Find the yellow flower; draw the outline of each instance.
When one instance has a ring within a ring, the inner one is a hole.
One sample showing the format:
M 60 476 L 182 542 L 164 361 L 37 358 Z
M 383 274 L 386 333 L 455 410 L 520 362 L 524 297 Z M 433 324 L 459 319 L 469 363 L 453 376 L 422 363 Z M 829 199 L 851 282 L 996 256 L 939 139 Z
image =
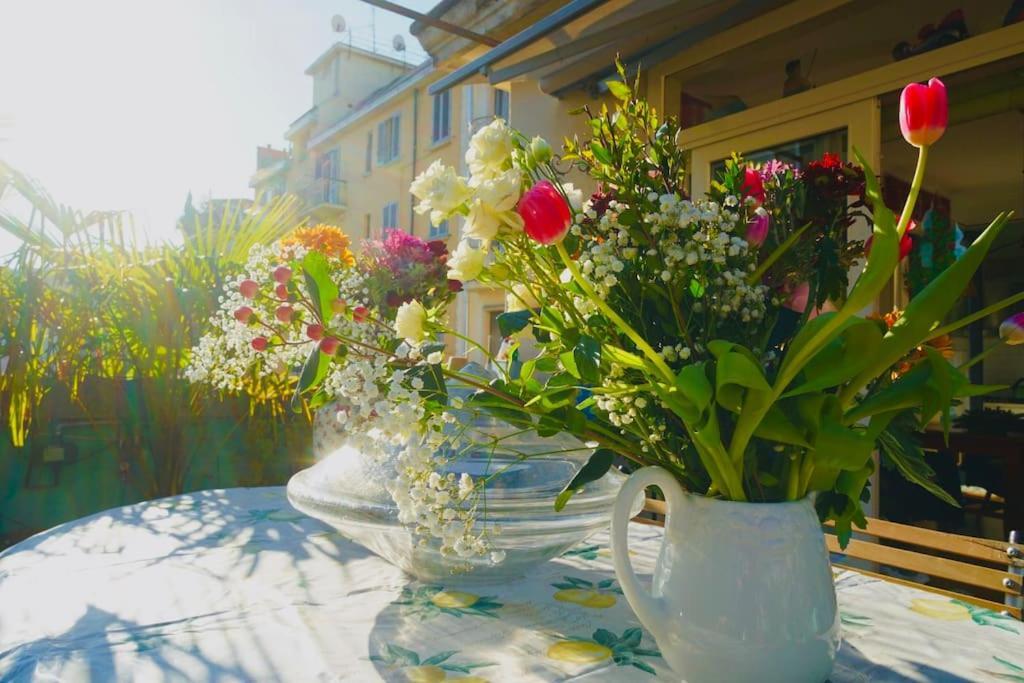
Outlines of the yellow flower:
M 562 641 L 549 646 L 547 653 L 548 658 L 576 664 L 585 664 L 599 662 L 611 658 L 613 653 L 609 648 L 594 642 L 584 641 Z
M 924 598 L 911 599 L 910 609 L 915 612 L 934 619 L 953 621 L 971 619 L 970 611 L 963 605 L 947 600 Z
M 454 591 L 440 591 L 431 597 L 431 602 L 436 606 L 440 608 L 461 609 L 470 608 L 479 601 L 479 596 L 470 593 Z
M 301 246 L 308 250 L 314 250 L 324 254 L 327 258 L 339 260 L 346 266 L 354 266 L 355 258 L 349 248 L 351 243 L 349 238 L 340 228 L 324 224 L 319 224 L 312 227 L 299 227 L 281 240 L 280 244 L 283 250 L 293 246 Z

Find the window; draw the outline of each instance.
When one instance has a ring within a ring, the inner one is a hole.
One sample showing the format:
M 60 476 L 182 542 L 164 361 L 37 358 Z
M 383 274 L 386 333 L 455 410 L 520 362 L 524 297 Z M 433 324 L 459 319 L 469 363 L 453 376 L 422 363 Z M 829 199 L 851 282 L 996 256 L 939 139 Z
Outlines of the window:
M 377 133 L 378 137 L 377 144 L 377 163 L 382 164 L 390 162 L 398 158 L 399 154 L 400 138 L 400 118 L 399 114 L 395 114 L 379 124 Z
M 384 206 L 382 213 L 382 230 L 386 230 L 389 228 L 394 228 L 398 227 L 398 202 L 390 202 Z
M 448 237 L 449 233 L 449 221 L 445 219 L 435 226 L 432 223 L 429 228 L 429 233 L 428 235 L 430 239 L 435 239 Z
M 509 94 L 507 91 L 500 89 L 495 89 L 494 94 L 494 115 L 507 121 L 509 117 L 509 109 L 510 101 Z
M 433 117 L 432 142 L 436 143 L 446 139 L 450 136 L 450 120 L 451 94 L 449 90 L 433 95 Z
M 316 200 L 324 203 L 339 204 L 340 200 L 340 161 L 338 149 L 334 149 L 318 155 L 315 170 L 315 176 L 316 182 L 314 194 Z
M 371 130 L 367 134 L 367 138 L 365 156 L 364 174 L 369 174 L 372 169 L 373 139 L 373 134 Z

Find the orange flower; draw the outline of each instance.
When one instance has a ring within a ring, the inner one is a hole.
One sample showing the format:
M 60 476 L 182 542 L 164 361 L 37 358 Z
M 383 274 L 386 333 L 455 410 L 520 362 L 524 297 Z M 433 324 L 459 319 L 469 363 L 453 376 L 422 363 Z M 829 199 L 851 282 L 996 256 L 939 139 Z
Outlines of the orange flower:
M 351 239 L 338 227 L 324 224 L 319 224 L 312 227 L 299 227 L 281 240 L 282 250 L 286 250 L 290 247 L 301 246 L 309 250 L 314 250 L 324 254 L 327 258 L 339 260 L 346 266 L 355 266 L 355 258 L 349 248 Z
M 948 335 L 942 335 L 928 341 L 911 351 L 893 367 L 892 379 L 895 379 L 909 371 L 915 364 L 925 358 L 924 345 L 928 346 L 938 351 L 942 357 L 948 360 L 953 359 L 954 351 L 952 344 L 952 338 Z M 892 328 L 895 323 L 902 317 L 903 311 L 899 309 L 895 309 L 880 316 L 876 315 L 869 316 L 870 319 L 882 319 L 888 328 Z

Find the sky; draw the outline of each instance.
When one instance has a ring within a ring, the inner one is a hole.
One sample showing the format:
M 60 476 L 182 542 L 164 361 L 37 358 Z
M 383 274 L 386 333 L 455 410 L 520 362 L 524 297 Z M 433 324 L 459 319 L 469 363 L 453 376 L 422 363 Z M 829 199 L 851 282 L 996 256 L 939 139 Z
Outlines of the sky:
M 190 190 L 197 202 L 206 197 L 252 197 L 248 181 L 254 170 L 257 145 L 283 146 L 286 127 L 312 105 L 312 82 L 303 70 L 332 43 L 350 38 L 332 31 L 331 18 L 337 14 L 345 18 L 354 44 L 369 45 L 375 22 L 377 44 L 390 46 L 393 36 L 402 33 L 411 52 L 423 56 L 417 41 L 407 32 L 411 21 L 356 0 L 87 0 L 0 0 L 0 158 L 36 179 L 56 199 L 77 209 L 129 210 L 137 228 L 152 240 L 175 239 L 174 225 Z M 405 6 L 426 12 L 436 0 L 401 0 Z M 0 230 L 0 254 L 10 253 L 18 244 Z

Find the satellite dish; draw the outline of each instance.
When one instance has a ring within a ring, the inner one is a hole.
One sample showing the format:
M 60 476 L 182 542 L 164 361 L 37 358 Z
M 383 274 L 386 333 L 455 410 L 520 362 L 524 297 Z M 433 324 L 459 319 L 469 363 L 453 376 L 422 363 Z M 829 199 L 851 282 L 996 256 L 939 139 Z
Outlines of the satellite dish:
M 405 41 L 402 35 L 395 35 L 392 42 L 393 49 L 398 52 L 403 52 L 406 50 L 406 46 Z
M 337 14 L 332 17 L 331 21 L 331 25 L 334 32 L 341 33 L 345 32 L 347 25 L 344 17 L 339 14 Z

